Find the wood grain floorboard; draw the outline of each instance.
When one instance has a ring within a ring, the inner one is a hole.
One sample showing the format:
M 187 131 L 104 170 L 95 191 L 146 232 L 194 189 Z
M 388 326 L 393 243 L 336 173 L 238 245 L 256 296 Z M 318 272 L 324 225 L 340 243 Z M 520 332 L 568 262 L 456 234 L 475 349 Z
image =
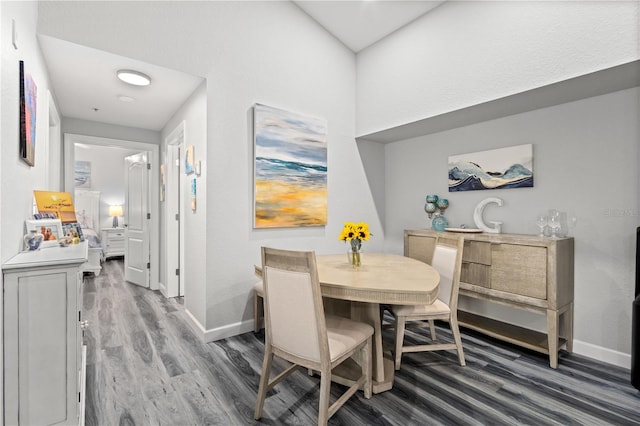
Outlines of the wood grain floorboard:
M 86 425 L 306 425 L 316 424 L 320 380 L 300 369 L 267 394 L 262 420 L 254 421 L 253 414 L 264 351 L 264 333 L 250 333 L 206 344 L 192 331 L 182 304 L 175 299 L 166 299 L 158 292 L 141 288 L 123 281 L 123 260 L 106 261 L 99 277 L 85 277 L 82 305 L 83 317 L 91 324 L 84 334 L 87 356 Z M 453 351 L 405 354 L 392 390 L 366 400 L 359 391 L 328 421 L 332 425 L 502 425 L 640 425 L 640 393 L 630 385 L 630 371 L 562 351 L 557 370 L 549 369 L 547 357 L 462 328 L 462 336 L 467 367 L 460 367 Z M 427 329 L 409 328 L 405 336 L 409 344 L 429 340 Z M 438 338 L 444 341 L 453 340 L 447 327 L 438 327 Z M 384 329 L 384 344 L 389 349 L 393 341 L 393 329 Z M 275 358 L 274 372 L 286 368 L 286 362 Z M 334 383 L 331 396 L 335 399 L 344 388 Z

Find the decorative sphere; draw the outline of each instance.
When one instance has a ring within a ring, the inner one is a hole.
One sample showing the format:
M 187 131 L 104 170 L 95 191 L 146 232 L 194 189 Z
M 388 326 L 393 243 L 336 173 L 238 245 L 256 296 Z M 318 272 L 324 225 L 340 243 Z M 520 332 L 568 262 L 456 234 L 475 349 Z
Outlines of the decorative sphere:
M 437 215 L 432 221 L 432 229 L 436 231 L 443 232 L 448 226 L 448 222 L 446 218 L 442 215 Z
M 443 199 L 441 198 L 437 200 L 437 207 L 440 209 L 446 209 L 449 205 L 448 199 Z
M 429 202 L 427 203 L 426 203 L 424 208 L 426 213 L 427 213 L 431 214 L 435 212 L 437 208 L 436 204 Z
M 438 200 L 438 196 L 434 194 L 431 194 L 426 196 L 426 202 L 429 203 L 433 203 L 435 204 Z

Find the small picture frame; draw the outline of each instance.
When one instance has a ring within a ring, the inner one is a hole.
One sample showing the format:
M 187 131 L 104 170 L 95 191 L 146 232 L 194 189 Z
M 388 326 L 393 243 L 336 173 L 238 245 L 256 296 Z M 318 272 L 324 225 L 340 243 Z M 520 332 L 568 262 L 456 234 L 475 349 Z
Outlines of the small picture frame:
M 66 223 L 62 224 L 63 235 L 67 237 L 70 231 L 72 232 L 80 238 L 80 242 L 85 240 L 82 229 L 80 223 L 76 222 L 72 222 L 70 223 Z
M 42 219 L 40 220 L 26 220 L 25 222 L 27 233 L 35 230 L 39 233 L 43 234 L 44 238 L 41 247 L 54 246 L 58 246 L 58 240 L 64 236 L 61 221 L 58 219 Z

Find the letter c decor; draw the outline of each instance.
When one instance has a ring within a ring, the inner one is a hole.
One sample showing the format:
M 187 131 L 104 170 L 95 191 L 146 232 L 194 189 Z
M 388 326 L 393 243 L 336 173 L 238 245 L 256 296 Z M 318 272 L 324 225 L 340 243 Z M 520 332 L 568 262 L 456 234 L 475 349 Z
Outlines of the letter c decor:
M 485 232 L 490 233 L 501 233 L 501 228 L 502 222 L 494 221 L 488 222 L 495 226 L 490 227 L 485 224 L 483 218 L 483 211 L 486 206 L 491 203 L 496 203 L 499 207 L 503 206 L 503 200 L 499 198 L 492 197 L 482 200 L 475 208 L 473 218 L 475 223 L 478 228 Z

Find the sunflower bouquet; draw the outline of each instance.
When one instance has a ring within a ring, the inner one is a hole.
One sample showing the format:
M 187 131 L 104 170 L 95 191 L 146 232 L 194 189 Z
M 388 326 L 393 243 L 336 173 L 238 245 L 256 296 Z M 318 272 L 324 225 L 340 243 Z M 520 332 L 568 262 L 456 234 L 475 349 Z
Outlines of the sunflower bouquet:
M 350 260 L 353 266 L 360 266 L 361 263 L 360 258 L 360 252 L 362 241 L 367 241 L 372 234 L 370 233 L 368 224 L 363 222 L 353 223 L 355 222 L 345 222 L 343 229 L 340 234 L 339 239 L 350 243 L 351 250 L 350 253 Z

